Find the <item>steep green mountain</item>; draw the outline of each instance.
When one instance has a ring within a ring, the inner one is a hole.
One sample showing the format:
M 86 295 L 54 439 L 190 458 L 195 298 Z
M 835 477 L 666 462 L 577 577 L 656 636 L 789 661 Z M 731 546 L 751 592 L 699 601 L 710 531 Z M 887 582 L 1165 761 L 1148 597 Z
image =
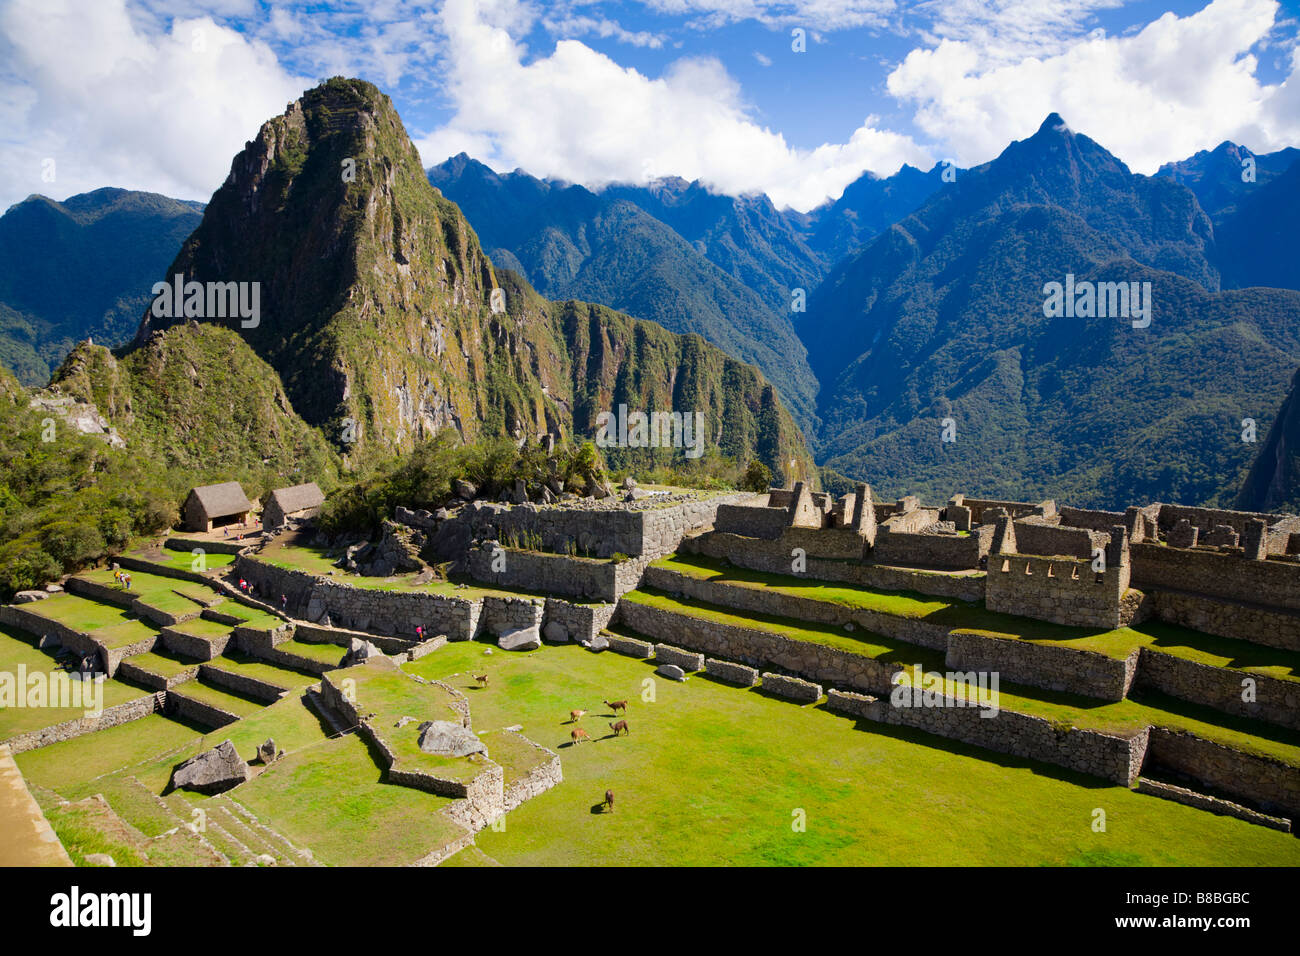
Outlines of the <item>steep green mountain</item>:
M 1300 381 L 1300 372 L 1292 378 L 1289 392 L 1274 418 L 1257 456 L 1251 465 L 1232 507 L 1243 510 L 1276 512 L 1281 511 L 1300 512 L 1300 398 L 1297 394 L 1297 385 Z
M 688 230 L 683 234 L 613 188 L 598 195 L 580 186 L 537 179 L 519 171 L 502 176 L 462 154 L 428 170 L 428 180 L 461 207 L 494 261 L 520 271 L 547 297 L 587 299 L 655 322 L 676 333 L 697 333 L 729 354 L 758 366 L 802 423 L 810 424 L 816 386 L 792 323 L 791 288 L 811 289 L 823 270 L 766 201 L 754 200 L 752 214 L 696 232 L 677 219 Z M 710 202 L 704 190 L 685 188 L 697 202 Z M 770 227 L 772 232 L 759 243 L 744 238 Z M 647 202 L 647 192 L 623 190 Z M 788 253 L 793 267 L 782 263 Z
M 652 324 L 579 303 L 549 303 L 518 277 L 494 268 L 459 208 L 431 186 L 391 101 L 368 82 L 335 78 L 308 92 L 282 115 L 270 120 L 233 162 L 231 174 L 165 274 L 198 283 L 245 283 L 249 296 L 256 287 L 260 311 L 255 319 L 221 319 L 196 300 L 188 317 L 159 304 L 146 313 L 125 362 L 148 368 L 151 379 L 164 386 L 168 377 L 137 356 L 191 321 L 199 328 L 221 323 L 233 354 L 246 346 L 279 374 L 291 409 L 338 443 L 354 468 L 377 463 L 450 426 L 469 439 L 484 436 L 528 437 L 547 432 L 594 439 L 594 423 L 585 410 L 625 400 L 633 408 L 703 412 L 712 446 L 739 457 L 761 456 L 774 470 L 790 457 L 808 457 L 801 434 L 759 373 L 693 337 L 677 337 Z M 183 353 L 168 364 L 183 371 Z
M 150 193 L 104 188 L 58 202 L 36 194 L 10 208 L 0 219 L 0 362 L 13 370 L 21 381 L 30 386 L 44 385 L 55 366 L 77 341 L 87 338 L 112 346 L 129 340 L 149 299 L 150 287 L 201 218 L 202 204 L 177 200 Z
M 675 231 L 714 264 L 752 290 L 775 309 L 788 315 L 793 288 L 810 290 L 825 276 L 828 261 L 812 249 L 790 219 L 778 211 L 766 195 L 728 196 L 711 192 L 699 181 L 689 182 L 679 177 L 667 177 L 643 186 L 612 184 L 600 191 L 602 199 L 628 201 Z
M 1190 192 L 1170 179 L 1133 176 L 1117 159 L 1052 115 L 1032 138 L 1012 144 L 1000 157 L 945 184 L 920 210 L 896 224 L 835 270 L 812 299 L 801 331 L 823 386 L 818 409 L 824 421 L 819 461 L 838 472 L 872 479 L 886 494 L 921 491 L 937 498 L 958 491 L 1004 497 L 1046 495 L 1104 508 L 1153 499 L 1227 503 L 1234 494 L 1256 448 L 1241 441 L 1241 419 L 1251 416 L 1265 429 L 1300 358 L 1300 294 L 1260 289 L 1218 293 L 1210 222 Z M 1151 282 L 1153 306 L 1149 328 L 1134 328 L 1130 319 L 1046 317 L 1045 284 L 1065 281 L 1068 273 L 1080 281 Z M 956 442 L 942 442 L 944 419 L 955 429 Z
M 786 211 L 785 216 L 805 237 L 807 245 L 829 264 L 835 264 L 856 251 L 891 225 L 917 209 L 943 184 L 944 166 L 937 163 L 928 173 L 906 164 L 892 176 L 880 177 L 869 171 L 847 186 L 839 198 L 829 201 L 805 214 Z M 954 167 L 948 174 L 953 180 L 964 171 Z
M 1300 195 L 1300 162 L 1295 162 L 1287 170 L 1243 197 L 1216 228 L 1217 253 L 1225 287 L 1268 286 L 1300 290 Z
M 1154 175 L 1172 179 L 1190 189 L 1216 226 L 1233 213 L 1238 203 L 1256 192 L 1289 169 L 1300 157 L 1300 150 L 1288 148 L 1271 153 L 1256 155 L 1241 146 L 1225 141 L 1212 150 L 1203 150 L 1184 160 L 1163 164 Z M 1253 181 L 1247 181 L 1248 169 L 1245 162 L 1253 159 Z

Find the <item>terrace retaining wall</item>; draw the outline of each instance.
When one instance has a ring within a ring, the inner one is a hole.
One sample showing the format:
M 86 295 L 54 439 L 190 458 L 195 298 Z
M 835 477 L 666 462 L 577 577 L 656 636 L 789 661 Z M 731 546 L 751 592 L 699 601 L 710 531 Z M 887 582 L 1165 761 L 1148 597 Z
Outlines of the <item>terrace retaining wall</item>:
M 888 697 L 878 698 L 830 690 L 827 706 L 830 710 L 876 722 L 912 728 L 993 751 L 1060 766 L 1129 787 L 1137 778 L 1148 747 L 1147 728 L 1129 737 L 1076 728 L 1058 728 L 1042 718 L 1002 709 L 993 717 L 980 716 L 983 709 L 950 697 L 943 697 L 944 706 L 912 707 L 894 707 Z
M 954 573 L 901 568 L 848 561 L 823 559 L 810 554 L 807 558 L 807 577 L 818 580 L 847 583 L 882 590 L 909 591 L 973 602 L 983 600 L 985 595 L 985 574 L 981 572 Z M 682 551 L 730 561 L 737 566 L 770 573 L 790 575 L 792 571 L 791 549 L 781 543 L 713 532 L 682 540 Z
M 1208 597 L 1179 590 L 1160 589 L 1150 592 L 1155 613 L 1159 619 L 1209 634 L 1249 641 L 1253 643 L 1293 651 L 1300 651 L 1300 613 Z
M 1120 660 L 1095 652 L 1026 641 L 975 630 L 959 629 L 949 632 L 945 666 L 956 671 L 982 670 L 999 672 L 1003 679 L 1045 689 L 1074 693 L 1110 701 L 1125 699 L 1139 668 L 1139 655 L 1137 650 Z
M 1274 758 L 1242 752 L 1184 731 L 1156 727 L 1151 730 L 1149 758 L 1157 765 L 1194 779 L 1211 788 L 1257 805 L 1268 812 L 1276 811 L 1290 817 L 1300 816 L 1300 770 Z
M 124 724 L 163 710 L 166 693 L 157 692 L 104 709 L 98 717 L 82 717 L 40 729 L 17 734 L 2 741 L 15 755 L 24 752 L 75 738 L 86 734 Z
M 839 627 L 849 623 L 877 634 L 936 650 L 944 650 L 947 645 L 948 626 L 789 594 L 774 590 L 699 578 L 667 568 L 652 567 L 646 569 L 643 584 L 673 594 L 680 594 L 696 600 L 738 610 L 819 623 Z
M 1300 729 L 1300 682 L 1283 680 L 1263 675 L 1209 665 L 1142 647 L 1137 676 L 1138 687 L 1153 689 L 1176 698 L 1238 716 L 1256 719 L 1292 729 Z M 1254 681 L 1256 699 L 1252 702 L 1243 701 L 1243 681 L 1247 679 Z
M 775 633 L 702 619 L 625 600 L 620 603 L 616 618 L 637 632 L 667 638 L 675 645 L 758 667 L 773 666 L 813 681 L 838 684 L 870 692 L 889 692 L 891 676 L 903 668 L 900 664 L 878 662 L 870 658 L 812 642 L 794 640 Z

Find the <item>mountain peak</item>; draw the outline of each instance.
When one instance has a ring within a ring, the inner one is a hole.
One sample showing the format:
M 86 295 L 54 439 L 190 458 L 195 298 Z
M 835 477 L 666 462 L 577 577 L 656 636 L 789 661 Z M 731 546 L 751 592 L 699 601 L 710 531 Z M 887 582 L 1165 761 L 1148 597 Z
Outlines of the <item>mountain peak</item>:
M 1046 118 L 1040 126 L 1038 132 L 1039 135 L 1046 133 L 1063 133 L 1067 134 L 1072 132 L 1060 114 L 1056 112 L 1052 112 Z

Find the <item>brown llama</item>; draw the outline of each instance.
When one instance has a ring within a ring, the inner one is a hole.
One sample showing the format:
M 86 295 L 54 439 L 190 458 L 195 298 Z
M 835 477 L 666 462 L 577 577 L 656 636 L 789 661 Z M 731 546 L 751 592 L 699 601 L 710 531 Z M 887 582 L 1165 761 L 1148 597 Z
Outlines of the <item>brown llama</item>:
M 608 724 L 613 731 L 615 736 L 621 735 L 625 735 L 630 733 L 626 719 Z

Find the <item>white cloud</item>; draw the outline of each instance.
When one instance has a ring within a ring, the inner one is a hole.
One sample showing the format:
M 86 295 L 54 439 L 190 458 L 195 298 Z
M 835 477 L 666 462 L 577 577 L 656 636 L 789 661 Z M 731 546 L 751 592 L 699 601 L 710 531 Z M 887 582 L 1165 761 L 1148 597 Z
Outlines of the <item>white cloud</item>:
M 757 51 L 753 51 L 753 57 L 758 63 L 764 67 L 769 67 L 773 64 L 773 60 L 769 57 Z
M 619 42 L 638 47 L 653 48 L 657 49 L 663 46 L 665 38 L 661 35 L 645 31 L 629 31 L 613 20 L 583 16 L 564 16 L 558 18 L 548 17 L 543 20 L 543 25 L 549 32 L 568 38 L 586 35 L 595 35 L 605 39 L 612 38 Z
M 1300 142 L 1300 70 L 1294 69 L 1284 87 L 1261 84 L 1255 76 L 1256 59 L 1249 51 L 1270 34 L 1279 5 L 1274 0 L 1218 0 L 1182 19 L 1169 12 L 1132 35 L 1112 37 L 1094 32 L 1053 55 L 1005 62 L 975 41 L 943 40 L 935 48 L 913 50 L 887 79 L 889 93 L 915 106 L 917 126 L 947 146 L 960 164 L 980 163 L 999 153 L 1009 140 L 1029 135 L 1049 112 L 1058 111 L 1074 129 L 1096 140 L 1138 172 L 1151 173 L 1161 164 L 1229 139 L 1263 152 Z
M 757 124 L 735 81 L 715 58 L 677 59 L 658 79 L 645 76 L 573 40 L 560 40 L 551 55 L 527 61 L 527 52 L 503 25 L 527 22 L 515 2 L 500 0 L 486 8 L 469 0 L 448 0 L 442 14 L 448 60 L 445 88 L 457 112 L 447 125 L 416 142 L 426 163 L 434 164 L 463 149 L 497 169 L 526 168 L 530 173 L 594 185 L 615 181 L 638 181 L 671 174 L 699 180 L 727 194 L 765 191 L 776 203 L 805 210 L 838 193 L 865 168 L 891 173 L 904 162 L 927 164 L 931 158 L 907 136 L 874 128 L 871 116 L 842 144 L 825 144 L 813 150 L 794 150 L 781 135 Z
M 59 198 L 107 185 L 152 190 L 183 198 L 207 199 L 228 173 L 231 159 L 267 118 L 278 114 L 311 82 L 286 73 L 268 47 L 203 17 L 173 20 L 167 32 L 147 32 L 133 23 L 122 0 L 76 3 L 69 0 L 11 0 L 0 12 L 0 100 L 7 105 L 0 128 L 0 171 L 4 178 L 0 209 L 36 191 Z M 47 158 L 55 160 L 55 181 L 42 180 L 42 163 Z

